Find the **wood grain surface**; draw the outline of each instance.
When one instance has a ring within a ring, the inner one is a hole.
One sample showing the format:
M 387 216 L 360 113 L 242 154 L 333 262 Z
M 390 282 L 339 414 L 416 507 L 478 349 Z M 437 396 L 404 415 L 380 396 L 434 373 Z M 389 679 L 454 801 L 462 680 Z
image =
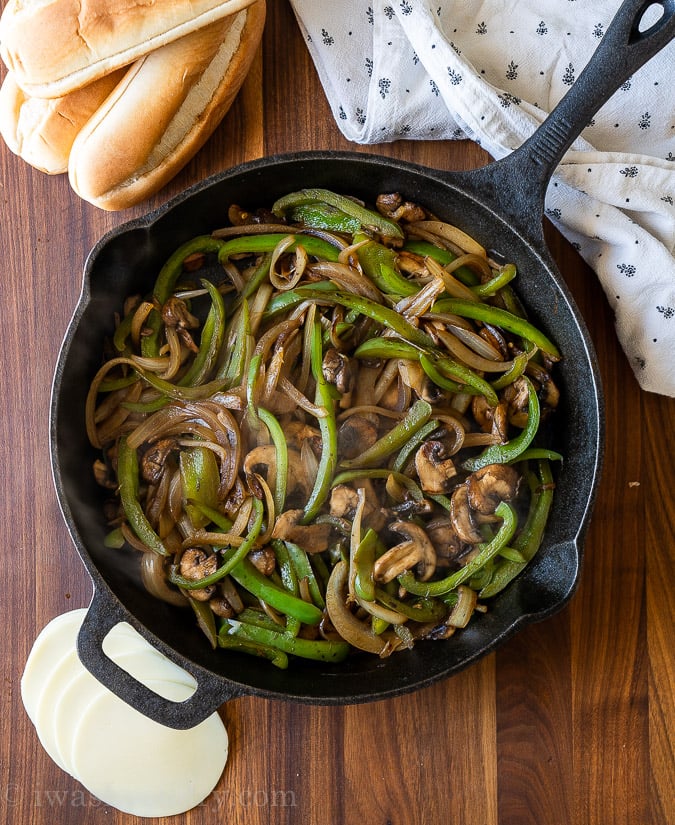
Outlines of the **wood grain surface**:
M 675 400 L 641 392 L 614 334 L 612 314 L 594 274 L 560 235 L 549 226 L 546 233 L 553 253 L 590 328 L 606 393 L 606 456 L 604 473 L 587 542 L 581 582 L 571 603 L 551 620 L 528 627 L 495 653 L 455 677 L 405 697 L 354 707 L 311 707 L 255 698 L 236 699 L 221 709 L 231 738 L 231 756 L 222 780 L 210 798 L 179 820 L 191 823 L 341 825 L 434 825 L 439 822 L 485 825 L 666 825 L 674 820 L 673 724 L 675 720 L 673 618 L 675 611 Z M 2 594 L 0 601 L 2 692 L 0 778 L 0 823 L 129 823 L 138 821 L 102 804 L 49 761 L 21 704 L 19 682 L 28 651 L 39 630 L 56 614 L 88 604 L 93 589 L 62 521 L 52 484 L 48 444 L 50 385 L 61 339 L 77 301 L 86 253 L 104 232 L 160 203 L 195 181 L 235 163 L 273 153 L 310 149 L 365 149 L 349 144 L 337 129 L 287 2 L 270 2 L 265 40 L 241 95 L 209 143 L 163 192 L 141 207 L 122 213 L 104 213 L 76 198 L 64 176 L 48 178 L 0 147 L 0 305 L 3 311 L 0 427 Z M 474 143 L 398 143 L 376 148 L 377 152 L 445 169 L 471 169 L 489 160 Z

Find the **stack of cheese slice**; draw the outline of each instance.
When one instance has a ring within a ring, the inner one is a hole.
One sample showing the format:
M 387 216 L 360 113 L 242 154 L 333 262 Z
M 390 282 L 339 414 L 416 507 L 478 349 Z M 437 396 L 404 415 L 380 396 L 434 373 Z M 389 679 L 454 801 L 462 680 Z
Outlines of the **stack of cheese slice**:
M 86 611 L 82 608 L 57 616 L 39 634 L 29 655 L 21 682 L 21 692 L 25 708 L 47 753 L 63 769 L 79 781 L 92 795 L 126 813 L 152 817 L 176 815 L 193 808 L 206 798 L 218 782 L 227 761 L 229 737 L 217 712 L 195 727 L 187 730 L 175 730 L 152 721 L 119 699 L 96 680 L 82 665 L 76 652 L 76 638 Z M 103 645 L 104 652 L 121 667 L 158 694 L 171 701 L 185 701 L 197 688 L 194 679 L 151 646 L 128 624 L 120 623 L 108 634 Z

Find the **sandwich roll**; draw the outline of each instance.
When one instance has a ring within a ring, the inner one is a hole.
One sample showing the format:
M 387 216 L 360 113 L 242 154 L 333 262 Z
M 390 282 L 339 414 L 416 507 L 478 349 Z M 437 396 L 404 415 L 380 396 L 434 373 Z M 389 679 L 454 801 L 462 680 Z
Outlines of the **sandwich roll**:
M 151 53 L 132 65 L 113 92 L 80 131 L 72 147 L 68 169 L 71 186 L 79 196 L 102 209 L 117 210 L 132 206 L 158 191 L 186 164 L 208 139 L 231 105 L 247 74 L 262 36 L 266 11 L 265 0 L 257 0 L 248 8 Z
M 63 97 L 50 99 L 30 97 L 20 88 L 11 72 L 7 74 L 0 90 L 0 134 L 10 150 L 34 167 L 48 174 L 59 174 L 67 171 L 71 147 L 79 131 L 113 90 L 125 73 L 125 69 L 120 69 Z
M 134 61 L 150 51 L 174 41 L 205 26 L 238 12 L 255 0 L 132 0 L 9 0 L 0 19 L 0 54 L 8 69 L 14 74 L 16 83 L 28 94 L 35 97 L 60 97 Z

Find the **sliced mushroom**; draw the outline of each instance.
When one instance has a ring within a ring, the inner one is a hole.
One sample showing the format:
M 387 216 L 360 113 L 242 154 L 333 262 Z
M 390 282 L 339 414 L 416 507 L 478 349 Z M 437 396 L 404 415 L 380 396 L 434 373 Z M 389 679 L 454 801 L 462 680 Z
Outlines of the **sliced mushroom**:
M 249 480 L 257 473 L 263 476 L 270 488 L 274 488 L 276 482 L 277 466 L 277 451 L 273 444 L 257 446 L 247 454 L 243 464 L 244 473 Z M 288 468 L 288 494 L 299 489 L 307 496 L 311 491 L 312 485 L 309 479 L 299 451 L 293 448 L 288 448 L 287 452 Z
M 452 479 L 456 476 L 457 471 L 452 458 L 446 457 L 446 447 L 441 441 L 426 441 L 417 451 L 415 457 L 415 467 L 422 489 L 428 493 L 443 493 L 448 491 L 452 485 Z
M 400 220 L 415 221 L 424 220 L 426 214 L 421 206 L 407 201 L 403 201 L 402 196 L 398 193 L 379 194 L 376 200 L 376 207 L 379 212 L 385 216 L 397 221 Z
M 308 553 L 317 553 L 328 549 L 332 527 L 328 524 L 301 525 L 300 521 L 303 515 L 303 510 L 288 510 L 280 515 L 277 519 L 272 534 L 272 538 L 288 541 L 298 545 Z
M 451 497 L 451 503 L 450 516 L 454 530 L 462 541 L 469 544 L 476 544 L 481 542 L 483 538 L 475 522 L 471 507 L 468 501 L 468 487 L 465 485 L 460 485 L 453 493 Z
M 378 437 L 377 425 L 370 419 L 362 415 L 355 414 L 348 417 L 341 425 L 338 432 L 338 447 L 340 456 L 348 459 L 355 458 L 375 443 Z
M 501 501 L 511 501 L 515 496 L 518 489 L 520 476 L 514 468 L 508 465 L 500 464 L 490 464 L 478 470 L 470 475 L 467 480 L 467 497 L 469 505 L 472 509 L 482 514 L 493 514 Z
M 411 522 L 398 521 L 389 526 L 392 531 L 404 536 L 406 540 L 391 548 L 376 560 L 374 567 L 374 580 L 386 583 L 393 580 L 402 573 L 417 566 L 419 579 L 426 582 L 434 574 L 436 567 L 436 553 L 432 543 L 423 528 Z
M 265 576 L 269 576 L 274 572 L 276 565 L 276 557 L 272 548 L 268 547 L 253 549 L 246 558 Z
M 339 518 L 352 519 L 358 503 L 358 496 L 357 489 L 362 486 L 366 492 L 366 498 L 362 518 L 363 525 L 369 527 L 377 532 L 383 528 L 387 520 L 387 515 L 384 509 L 374 504 L 377 499 L 369 479 L 363 479 L 354 487 L 342 484 L 336 485 L 331 492 L 330 505 L 330 514 Z
M 527 383 L 521 376 L 511 384 L 506 387 L 503 394 L 503 398 L 508 403 L 509 420 L 514 426 L 523 427 L 526 425 L 528 416 L 529 394 Z
M 450 516 L 444 515 L 434 519 L 427 524 L 426 528 L 426 532 L 436 551 L 437 555 L 437 565 L 446 564 L 459 557 L 463 553 L 465 546 L 455 531 Z
M 191 581 L 198 581 L 215 572 L 217 568 L 217 559 L 215 555 L 207 553 L 204 549 L 194 547 L 185 549 L 180 560 L 180 575 Z M 212 584 L 205 587 L 191 590 L 189 592 L 190 597 L 198 601 L 208 601 L 216 590 L 216 585 Z
M 154 484 L 158 483 L 161 478 L 166 466 L 166 460 L 171 451 L 177 447 L 176 439 L 166 438 L 155 442 L 146 450 L 141 459 L 140 466 L 140 470 L 142 478 L 149 483 Z
M 334 348 L 330 348 L 326 352 L 323 359 L 322 370 L 325 380 L 336 387 L 339 392 L 344 394 L 350 392 L 353 386 L 354 380 L 354 376 L 351 366 L 350 359 Z

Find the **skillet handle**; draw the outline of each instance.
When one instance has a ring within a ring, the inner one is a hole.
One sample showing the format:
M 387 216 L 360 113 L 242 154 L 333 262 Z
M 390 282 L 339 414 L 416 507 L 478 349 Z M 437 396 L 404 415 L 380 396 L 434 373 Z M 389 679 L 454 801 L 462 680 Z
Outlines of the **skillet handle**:
M 535 218 L 541 223 L 546 189 L 551 176 L 567 150 L 599 110 L 612 96 L 624 82 L 669 43 L 675 36 L 675 0 L 625 0 L 609 25 L 594 54 L 569 90 L 538 129 L 516 150 L 502 159 L 470 174 L 480 179 L 485 194 L 517 225 L 532 230 Z M 647 10 L 659 7 L 662 12 L 660 19 L 641 31 Z
M 84 619 L 77 638 L 77 652 L 83 664 L 101 684 L 133 708 L 158 723 L 176 729 L 186 729 L 194 727 L 211 715 L 226 701 L 242 694 L 222 679 L 202 670 L 198 672 L 183 663 L 177 663 L 193 676 L 198 685 L 195 691 L 186 701 L 176 702 L 162 697 L 137 680 L 108 657 L 103 650 L 103 642 L 109 631 L 119 623 L 128 620 L 128 615 L 117 602 L 97 589 Z

